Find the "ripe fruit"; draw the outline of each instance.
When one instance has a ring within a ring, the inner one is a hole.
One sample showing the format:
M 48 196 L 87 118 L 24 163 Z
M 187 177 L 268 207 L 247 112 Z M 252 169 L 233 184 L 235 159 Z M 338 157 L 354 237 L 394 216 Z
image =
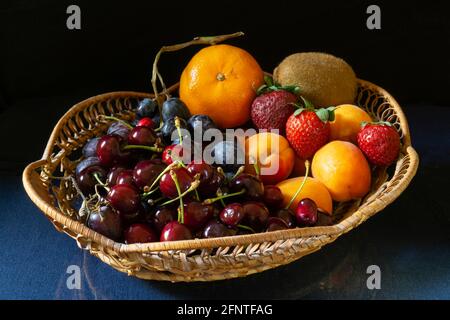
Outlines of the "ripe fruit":
M 178 135 L 177 129 L 175 125 L 175 120 L 176 119 L 172 118 L 166 121 L 165 121 L 161 129 L 161 133 L 164 140 L 168 145 L 170 142 L 179 138 Z M 185 120 L 181 118 L 179 118 L 180 122 L 180 129 L 184 129 L 187 130 L 187 124 Z
M 138 162 L 134 168 L 133 174 L 133 178 L 135 183 L 137 187 L 142 189 L 147 186 L 150 186 L 158 176 L 165 169 L 165 165 L 159 163 L 155 160 L 144 160 L 139 162 Z
M 297 207 L 299 201 L 304 198 L 309 198 L 313 200 L 317 205 L 319 209 L 325 212 L 330 215 L 332 212 L 332 199 L 330 193 L 323 183 L 316 179 L 308 177 L 299 195 L 295 199 L 290 207 L 291 210 L 295 211 Z M 282 206 L 286 206 L 295 194 L 299 186 L 303 182 L 304 177 L 297 177 L 282 181 L 277 185 L 280 189 L 282 193 L 284 198 Z
M 243 206 L 239 203 L 234 203 L 227 205 L 221 212 L 219 217 L 222 222 L 227 225 L 233 227 L 238 225 L 244 217 L 244 211 Z
M 130 131 L 130 128 L 128 127 L 123 123 L 119 121 L 114 121 L 109 127 L 107 131 L 107 135 L 112 135 L 120 137 L 122 141 L 127 141 L 128 135 Z
M 138 107 L 136 113 L 137 118 L 140 119 L 147 117 L 152 118 L 154 115 L 158 107 L 157 102 L 152 99 L 146 98 L 141 101 L 140 102 Z
M 96 150 L 98 142 L 100 139 L 100 137 L 96 137 L 87 141 L 85 145 L 84 145 L 82 149 L 82 153 L 85 158 L 94 157 L 96 157 Z
M 245 189 L 245 193 L 243 195 L 244 198 L 251 200 L 258 201 L 263 199 L 264 193 L 264 186 L 260 180 L 255 176 L 248 174 L 242 174 L 230 181 L 229 186 L 231 192 L 238 192 Z
M 250 106 L 256 95 L 256 91 L 263 83 L 263 71 L 253 57 L 245 50 L 229 45 L 221 44 L 207 47 L 199 51 L 190 61 L 182 73 L 180 81 L 180 97 L 186 104 L 192 114 L 201 114 L 208 115 L 221 128 L 235 127 L 243 124 L 250 119 Z
M 334 200 L 339 201 L 348 201 L 354 199 L 363 197 L 370 189 L 371 181 L 371 173 L 369 165 L 362 152 L 353 144 L 349 142 L 339 141 L 332 141 L 320 149 L 314 156 L 311 167 L 312 169 L 312 175 L 326 186 Z M 320 208 L 320 203 L 311 197 L 307 196 L 315 201 Z
M 110 170 L 107 177 L 107 184 L 110 188 L 111 187 L 117 184 L 117 180 L 118 176 L 122 171 L 127 170 L 125 167 L 117 166 L 119 167 L 114 167 L 111 169 Z
M 186 168 L 189 173 L 193 176 L 199 173 L 200 184 L 197 190 L 202 197 L 211 197 L 215 195 L 217 190 L 222 184 L 224 180 L 224 176 L 220 173 L 214 168 L 210 165 L 204 162 L 197 163 L 193 161 Z
M 295 213 L 289 208 L 285 209 L 286 208 L 282 208 L 275 213 L 274 217 L 276 217 L 282 220 L 288 228 L 291 228 L 295 226 L 295 222 L 294 217 Z
M 122 235 L 122 221 L 120 215 L 116 212 L 109 206 L 101 206 L 99 211 L 95 211 L 90 214 L 87 221 L 87 226 L 93 230 L 111 239 L 116 241 L 120 239 Z
M 316 203 L 312 200 L 308 198 L 305 198 L 299 201 L 295 214 L 298 226 L 312 226 L 316 224 L 317 222 L 318 217 L 317 212 L 317 207 Z
M 323 53 L 313 52 L 306 52 L 304 53 L 295 53 L 285 58 L 274 71 L 274 80 L 282 85 L 295 85 L 301 88 L 302 95 L 318 107 L 322 107 L 335 106 L 346 103 L 353 103 L 355 99 L 357 91 L 357 82 L 355 73 L 349 65 L 343 60 L 332 55 Z
M 370 162 L 375 165 L 388 166 L 392 164 L 398 157 L 400 149 L 400 138 L 398 132 L 389 124 L 382 123 L 380 124 L 367 124 L 362 128 L 357 137 L 358 145 Z
M 128 136 L 128 143 L 131 145 L 139 145 L 152 146 L 156 141 L 156 135 L 152 129 L 144 126 L 137 126 L 131 130 Z
M 165 164 L 169 165 L 175 161 L 173 160 L 182 160 L 183 158 L 183 152 L 184 148 L 181 145 L 177 144 L 173 144 L 166 147 L 165 148 L 162 154 L 162 160 Z
M 306 109 L 298 109 L 288 118 L 286 125 L 286 136 L 290 144 L 300 158 L 305 159 L 311 158 L 318 149 L 328 142 L 330 133 L 330 127 L 328 119 L 332 118 L 332 111 L 325 109 L 321 109 L 314 111 Z
M 290 92 L 283 90 L 279 90 L 261 94 L 253 101 L 251 109 L 251 118 L 256 127 L 260 129 L 265 129 L 269 130 L 274 129 L 278 129 L 280 134 L 285 133 L 285 125 L 288 118 L 295 110 L 294 104 L 298 99 L 296 95 Z
M 362 109 L 354 105 L 348 104 L 337 106 L 337 107 L 334 111 L 334 121 L 330 121 L 330 140 L 339 140 L 348 141 L 356 144 L 356 137 L 361 128 L 361 122 L 370 122 L 371 118 L 369 114 Z
M 177 116 L 187 121 L 190 116 L 189 110 L 188 109 L 183 101 L 178 98 L 174 97 L 172 97 L 164 101 L 164 102 L 162 106 L 162 113 L 161 111 L 163 121 L 165 122 Z
M 133 170 L 128 169 L 122 171 L 117 175 L 116 184 L 125 184 L 134 185 L 133 172 Z
M 279 208 L 282 204 L 283 200 L 283 196 L 280 189 L 276 186 L 272 185 L 268 185 L 264 186 L 264 191 L 263 202 L 270 208 Z
M 269 217 L 267 224 L 267 228 L 266 231 L 269 232 L 273 231 L 284 230 L 289 228 L 285 221 L 277 217 Z
M 249 201 L 244 203 L 243 202 L 244 219 L 242 220 L 242 224 L 250 227 L 256 231 L 262 230 L 266 226 L 269 216 L 269 211 L 263 203 L 254 201 Z
M 214 209 L 213 205 L 209 204 L 203 204 L 200 202 L 192 201 L 184 204 L 184 219 L 183 223 L 191 230 L 197 230 L 202 227 L 212 218 L 214 213 Z
M 131 225 L 124 231 L 125 244 L 142 243 L 146 243 L 159 241 L 157 235 L 148 225 L 140 223 L 136 223 Z
M 138 192 L 136 188 L 130 185 L 126 184 L 119 184 L 112 187 L 108 193 L 107 199 L 112 207 L 120 213 L 125 215 L 129 215 L 138 212 L 140 205 L 140 197 Z
M 141 126 L 149 128 L 149 129 L 153 129 L 155 127 L 155 123 L 154 122 L 151 118 L 146 117 L 139 120 L 136 125 L 137 127 Z
M 75 176 L 78 186 L 83 194 L 86 195 L 93 194 L 95 191 L 95 186 L 100 183 L 97 180 L 94 175 L 98 175 L 97 176 L 99 180 L 104 181 L 106 177 L 106 170 L 97 164 L 92 164 L 88 166 L 81 166 L 85 168 L 80 171 L 78 170 L 75 171 L 77 172 Z
M 176 221 L 172 221 L 165 225 L 161 232 L 160 239 L 161 242 L 168 241 L 187 240 L 192 239 L 192 234 L 190 230 L 184 225 Z
M 163 207 L 157 209 L 153 217 L 153 221 L 152 221 L 154 226 L 158 232 L 161 232 L 165 225 L 172 221 L 178 220 L 177 219 L 177 214 L 176 210 L 174 210 L 168 207 Z
M 236 230 L 228 228 L 223 224 L 218 221 L 214 220 L 210 220 L 212 221 L 208 222 L 203 231 L 202 236 L 204 238 L 212 238 L 230 236 L 236 234 Z
M 173 179 L 169 172 L 166 172 L 161 178 L 159 185 L 162 193 L 165 197 L 170 198 L 174 198 L 178 196 L 177 188 Z M 189 172 L 184 168 L 181 167 L 179 168 L 172 169 L 176 176 L 180 189 L 180 193 L 185 192 L 189 188 L 193 181 L 193 179 Z
M 260 170 L 260 178 L 264 184 L 275 184 L 285 179 L 291 174 L 294 163 L 294 150 L 289 145 L 288 141 L 282 136 L 274 133 L 266 132 L 262 132 L 249 137 L 246 141 L 245 145 L 246 153 L 246 164 L 245 171 L 249 173 L 255 174 L 254 164 L 256 163 Z
M 122 164 L 128 161 L 129 157 L 129 152 L 121 151 L 119 137 L 115 135 L 104 135 L 99 141 L 97 145 L 97 149 L 96 150 L 98 159 L 100 160 L 100 164 L 105 167 L 111 167 L 118 164 Z
M 194 115 L 188 119 L 188 127 L 192 134 L 196 131 L 198 131 L 203 134 L 206 130 L 213 129 L 217 129 L 217 127 L 213 121 L 209 116 L 205 115 Z

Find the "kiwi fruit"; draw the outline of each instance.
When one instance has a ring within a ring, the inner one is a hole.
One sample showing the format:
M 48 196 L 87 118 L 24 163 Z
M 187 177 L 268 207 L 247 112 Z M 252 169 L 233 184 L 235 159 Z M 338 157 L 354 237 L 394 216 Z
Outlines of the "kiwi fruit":
M 357 81 L 356 76 L 352 68 L 345 61 L 330 54 L 315 52 L 307 52 L 303 53 L 295 53 L 285 58 L 274 70 L 274 80 L 282 85 L 294 85 L 299 86 L 302 96 L 311 102 L 317 107 L 322 107 L 335 106 L 348 103 L 354 103 L 357 91 Z

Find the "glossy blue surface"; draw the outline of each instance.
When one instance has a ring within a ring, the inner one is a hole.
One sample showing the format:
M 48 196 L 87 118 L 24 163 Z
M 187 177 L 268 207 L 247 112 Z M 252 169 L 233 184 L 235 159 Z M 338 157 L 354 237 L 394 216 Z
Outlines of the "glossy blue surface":
M 444 118 L 450 116 L 450 108 L 433 108 L 443 116 L 438 118 L 423 113 L 422 107 L 411 107 L 406 111 L 412 129 L 414 145 L 420 153 L 422 162 L 417 175 L 408 189 L 390 206 L 354 230 L 315 253 L 286 266 L 240 279 L 206 283 L 171 283 L 139 280 L 118 272 L 89 254 L 79 249 L 74 241 L 67 236 L 57 232 L 51 224 L 28 198 L 23 189 L 19 172 L 1 172 L 0 177 L 0 299 L 221 299 L 227 298 L 346 299 L 450 299 L 450 213 L 448 191 L 448 183 L 450 176 L 450 135 L 448 123 Z M 69 290 L 66 285 L 67 275 L 66 270 L 69 265 L 79 265 L 82 275 L 81 290 Z M 368 290 L 366 284 L 367 277 L 366 270 L 369 265 L 378 265 L 381 269 L 381 290 Z

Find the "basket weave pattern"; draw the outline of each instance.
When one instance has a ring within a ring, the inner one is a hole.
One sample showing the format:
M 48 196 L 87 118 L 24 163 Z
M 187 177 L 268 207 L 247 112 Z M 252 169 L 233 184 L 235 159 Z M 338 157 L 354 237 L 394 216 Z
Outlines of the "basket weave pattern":
M 173 281 L 208 281 L 239 277 L 259 272 L 289 263 L 317 250 L 354 228 L 395 200 L 408 185 L 415 174 L 418 166 L 418 155 L 412 147 L 407 121 L 400 107 L 393 97 L 382 88 L 360 79 L 356 103 L 367 111 L 375 118 L 393 123 L 401 136 L 402 148 L 400 156 L 396 164 L 394 174 L 390 176 L 383 170 L 375 170 L 373 174 L 373 182 L 370 193 L 363 199 L 339 205 L 334 214 L 335 224 L 330 226 L 291 229 L 272 232 L 211 239 L 200 239 L 172 242 L 127 245 L 115 242 L 93 231 L 78 221 L 78 213 L 74 206 L 77 194 L 70 180 L 54 181 L 48 175 L 58 175 L 69 176 L 74 172 L 75 164 L 74 151 L 80 149 L 88 139 L 103 134 L 109 123 L 98 120 L 98 115 L 111 115 L 128 120 L 132 115 L 132 110 L 140 99 L 151 96 L 150 94 L 131 92 L 118 92 L 105 94 L 90 98 L 72 107 L 57 124 L 49 140 L 42 159 L 27 166 L 23 174 L 23 180 L 26 191 L 32 200 L 44 213 L 58 230 L 74 238 L 79 246 L 118 270 L 140 278 Z M 169 91 L 177 90 L 175 84 Z

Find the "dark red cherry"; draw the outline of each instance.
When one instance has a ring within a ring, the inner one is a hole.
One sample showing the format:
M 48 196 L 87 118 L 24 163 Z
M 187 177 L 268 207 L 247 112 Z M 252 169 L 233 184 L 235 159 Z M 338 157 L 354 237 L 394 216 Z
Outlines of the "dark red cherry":
M 210 165 L 204 162 L 196 162 L 192 161 L 187 167 L 188 172 L 190 172 L 192 176 L 199 175 L 200 179 L 200 184 L 197 190 L 202 197 L 206 198 L 210 197 L 215 196 L 218 188 L 223 183 L 224 179 L 223 175 L 218 173 L 217 170 Z
M 169 172 L 166 172 L 162 177 L 159 184 L 160 190 L 164 196 L 170 198 L 174 198 L 178 196 L 177 188 Z M 192 183 L 193 179 L 189 172 L 185 168 L 182 167 L 178 168 L 174 168 L 173 170 L 176 176 L 180 189 L 181 194 L 188 189 Z
M 242 174 L 237 177 L 231 181 L 229 185 L 232 192 L 238 192 L 245 188 L 246 191 L 243 196 L 243 197 L 249 200 L 258 201 L 262 200 L 264 195 L 264 187 L 262 182 L 257 177 L 250 174 Z
M 137 124 L 136 127 L 141 126 L 146 127 L 152 129 L 155 127 L 155 124 L 152 119 L 148 117 L 143 117 L 145 118 L 140 119 Z
M 125 244 L 141 243 L 145 243 L 154 242 L 158 241 L 158 237 L 155 231 L 151 229 L 151 227 L 145 224 L 141 223 L 136 223 L 129 226 L 124 232 Z
M 96 166 L 91 166 L 86 168 L 77 175 L 76 174 L 76 178 L 77 184 L 81 191 L 84 195 L 95 194 L 95 186 L 99 183 L 94 175 L 97 175 L 100 181 L 105 182 L 106 176 L 106 170 L 100 166 Z
M 276 209 L 281 207 L 283 200 L 283 196 L 281 191 L 277 186 L 271 185 L 265 185 L 264 188 L 264 194 L 263 201 L 269 208 Z
M 134 166 L 133 177 L 134 181 L 137 186 L 142 189 L 147 186 L 150 186 L 158 176 L 162 173 L 166 166 L 162 164 L 157 160 L 145 160 L 137 163 L 135 167 Z
M 101 206 L 99 211 L 95 211 L 90 214 L 87 221 L 87 226 L 93 230 L 113 240 L 117 241 L 121 238 L 122 234 L 122 221 L 120 215 L 116 212 L 109 206 Z
M 109 172 L 107 178 L 107 183 L 109 187 L 111 187 L 117 184 L 117 178 L 120 173 L 125 170 L 128 170 L 124 167 L 120 166 L 116 167 L 113 167 Z
M 253 201 L 243 203 L 244 219 L 242 220 L 242 224 L 250 227 L 256 231 L 262 230 L 266 226 L 269 216 L 269 211 L 266 206 L 262 203 Z
M 283 220 L 289 229 L 295 226 L 295 213 L 290 209 L 282 208 L 284 209 L 280 209 L 277 211 L 276 212 L 274 216 Z
M 150 128 L 142 126 L 137 126 L 131 130 L 128 136 L 128 143 L 131 145 L 140 145 L 151 146 L 155 144 L 156 140 L 156 135 L 154 131 Z
M 202 204 L 202 203 L 196 201 L 192 201 L 184 204 L 184 224 L 191 230 L 197 230 L 204 226 L 214 215 L 214 209 L 213 205 Z
M 317 205 L 312 199 L 306 198 L 299 201 L 296 212 L 296 218 L 298 226 L 312 226 L 316 224 L 318 216 L 317 215 Z
M 112 135 L 104 135 L 99 141 L 97 145 L 97 156 L 99 159 L 101 165 L 105 167 L 111 167 L 115 165 L 120 164 L 126 163 L 129 159 L 129 152 L 121 150 L 120 139 L 118 136 Z
M 220 219 L 225 225 L 229 226 L 233 226 L 233 227 L 238 225 L 244 217 L 244 210 L 243 206 L 239 203 L 233 203 L 228 205 L 221 211 L 220 215 Z
M 269 217 L 267 224 L 267 230 L 265 230 L 269 232 L 271 231 L 275 231 L 287 229 L 289 228 L 283 219 L 276 217 Z
M 116 184 L 127 184 L 134 185 L 133 172 L 133 170 L 128 169 L 119 173 L 117 177 Z
M 155 228 L 158 232 L 161 232 L 165 225 L 172 221 L 176 221 L 177 219 L 177 214 L 176 210 L 173 209 L 168 207 L 161 207 L 163 208 L 158 208 L 155 213 L 153 219 L 153 224 Z
M 181 224 L 177 221 L 172 221 L 165 225 L 161 232 L 160 239 L 161 242 L 168 241 L 187 240 L 192 239 L 192 234 L 191 232 L 185 225 Z
M 229 228 L 220 222 L 215 220 L 211 220 L 211 221 L 207 223 L 203 231 L 202 236 L 204 238 L 215 238 L 219 237 L 232 236 L 236 234 L 236 230 L 234 229 Z
M 128 184 L 118 184 L 113 186 L 108 193 L 107 198 L 113 208 L 119 212 L 124 215 L 130 215 L 134 214 L 139 211 L 140 207 L 140 196 L 136 188 Z
M 316 226 L 329 226 L 333 225 L 333 217 L 329 215 L 318 211 L 317 213 L 318 217 L 317 221 Z

